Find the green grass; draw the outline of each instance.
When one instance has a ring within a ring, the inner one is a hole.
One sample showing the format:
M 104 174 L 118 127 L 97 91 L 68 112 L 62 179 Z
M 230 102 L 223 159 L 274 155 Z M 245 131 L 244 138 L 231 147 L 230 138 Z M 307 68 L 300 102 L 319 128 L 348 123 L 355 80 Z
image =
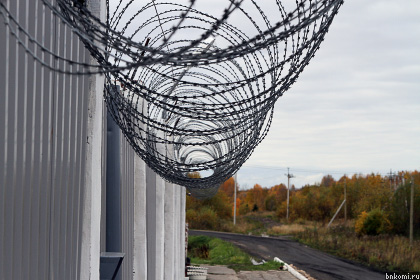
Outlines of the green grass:
M 273 261 L 269 261 L 262 265 L 254 266 L 251 262 L 251 256 L 241 250 L 237 247 L 230 243 L 217 238 L 213 238 L 205 236 L 190 236 L 188 244 L 188 255 L 191 259 L 191 263 L 196 264 L 222 265 L 226 265 L 236 271 L 247 270 L 275 270 L 279 268 L 280 264 Z

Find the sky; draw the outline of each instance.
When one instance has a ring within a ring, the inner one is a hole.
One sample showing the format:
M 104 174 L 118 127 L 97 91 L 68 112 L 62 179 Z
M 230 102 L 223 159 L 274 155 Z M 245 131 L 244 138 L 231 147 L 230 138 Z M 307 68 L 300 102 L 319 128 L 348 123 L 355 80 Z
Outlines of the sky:
M 384 0 L 346 0 L 332 24 L 330 30 L 316 55 L 300 76 L 296 84 L 282 97 L 276 103 L 273 122 L 268 135 L 238 172 L 238 181 L 241 189 L 251 188 L 256 182 L 266 188 L 281 183 L 287 184 L 287 166 L 294 177 L 290 182 L 298 188 L 307 184 L 319 183 L 324 175 L 331 174 L 337 179 L 343 175 L 379 173 L 385 175 L 390 171 L 411 170 L 420 170 L 420 1 L 416 0 L 394 1 Z
M 241 189 L 251 188 L 256 182 L 266 188 L 281 183 L 287 184 L 287 167 L 295 177 L 290 180 L 297 188 L 307 184 L 319 183 L 324 175 L 331 174 L 337 179 L 344 175 L 379 173 L 385 176 L 389 171 L 420 170 L 420 0 L 397 1 L 393 0 L 346 0 L 335 18 L 321 47 L 290 90 L 280 97 L 275 106 L 274 118 L 268 135 L 238 172 L 238 181 Z M 222 12 L 228 0 L 196 0 L 196 7 L 200 5 L 209 13 L 216 16 Z M 257 2 L 264 6 L 269 2 Z M 139 7 L 145 3 L 138 2 Z M 295 2 L 290 0 L 284 2 Z

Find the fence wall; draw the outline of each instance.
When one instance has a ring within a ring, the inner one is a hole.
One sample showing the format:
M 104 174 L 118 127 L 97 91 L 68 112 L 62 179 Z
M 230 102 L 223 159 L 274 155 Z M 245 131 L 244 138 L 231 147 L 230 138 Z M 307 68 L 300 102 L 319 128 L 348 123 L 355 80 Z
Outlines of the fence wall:
M 99 254 L 105 251 L 106 225 L 105 201 L 106 141 L 101 100 L 103 80 L 100 76 L 72 75 L 55 73 L 33 59 L 10 33 L 4 22 L 4 18 L 0 16 L 0 280 L 18 279 L 70 279 L 99 279 Z M 121 227 L 121 249 L 125 256 L 121 270 L 122 279 L 164 279 L 182 279 L 184 261 L 185 189 L 171 184 L 165 184 L 160 177 L 154 179 L 155 184 L 146 185 L 146 165 L 134 153 L 121 135 L 120 155 L 121 159 Z M 78 61 L 91 62 L 91 57 L 77 37 L 38 0 L 0 0 L 27 31 L 38 41 L 59 55 Z M 78 66 L 63 64 L 34 46 L 12 21 L 5 20 L 36 56 L 54 68 L 73 70 Z M 158 199 L 147 201 L 146 190 Z M 104 6 L 105 0 L 91 0 L 89 2 Z M 164 196 L 164 188 L 175 188 Z M 162 188 L 156 193 L 157 180 Z M 171 273 L 163 272 L 165 266 Z M 147 210 L 154 209 L 152 216 Z M 153 273 L 148 274 L 148 270 L 153 269 Z M 153 231 L 160 234 L 152 236 Z
M 120 279 L 147 279 L 151 280 L 160 279 L 176 280 L 183 279 L 185 254 L 185 196 L 185 188 L 166 182 L 149 168 L 145 164 L 134 152 L 119 130 L 118 135 L 113 135 L 109 125 L 110 119 L 104 117 L 103 128 L 103 135 L 104 141 L 103 156 L 109 155 L 109 148 L 114 152 L 116 148 L 119 158 L 111 161 L 120 163 L 119 167 L 113 165 L 107 166 L 109 159 L 103 162 L 103 175 L 102 208 L 101 231 L 101 252 L 109 251 L 108 244 L 118 240 L 119 244 L 112 244 L 113 248 L 120 248 L 121 252 L 126 254 L 121 268 Z M 117 224 L 118 232 L 113 228 L 113 235 L 107 231 L 107 222 L 111 222 L 115 226 L 116 217 L 107 217 L 107 203 L 114 203 L 113 199 L 118 198 L 121 210 L 120 219 Z M 118 187 L 121 191 L 110 199 L 105 197 L 109 192 L 103 189 L 108 188 L 115 188 L 106 181 L 108 172 L 120 172 L 114 176 L 119 178 Z M 119 136 L 119 144 L 112 146 L 112 140 L 114 136 Z M 178 200 L 177 209 L 174 203 Z
M 86 129 L 87 119 L 88 77 L 64 75 L 49 70 L 35 61 L 8 31 L 2 17 L 0 27 L 0 156 L 0 243 L 0 279 L 75 279 L 79 278 L 81 236 L 84 183 Z M 87 61 L 89 56 L 78 38 L 49 11 L 44 9 L 40 1 L 2 1 L 23 26 L 27 30 L 40 42 L 61 56 L 66 56 L 81 61 Z M 17 28 L 15 24 L 8 22 L 20 38 L 25 41 L 36 55 L 43 55 Z M 59 65 L 53 58 L 45 56 L 45 60 L 48 64 L 70 69 L 70 65 Z

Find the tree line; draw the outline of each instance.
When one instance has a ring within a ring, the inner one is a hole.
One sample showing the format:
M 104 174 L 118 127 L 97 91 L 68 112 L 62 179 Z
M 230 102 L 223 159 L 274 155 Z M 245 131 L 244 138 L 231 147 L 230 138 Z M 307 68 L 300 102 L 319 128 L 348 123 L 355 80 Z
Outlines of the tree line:
M 337 181 L 330 175 L 324 176 L 319 184 L 306 185 L 297 190 L 292 184 L 290 189 L 289 210 L 289 221 L 293 222 L 299 219 L 311 221 L 328 222 L 337 210 L 344 199 L 344 190 L 346 190 L 346 209 L 348 219 L 357 219 L 370 212 L 380 213 L 382 219 L 386 219 L 388 233 L 407 234 L 408 230 L 410 207 L 410 195 L 411 183 L 414 184 L 414 233 L 420 236 L 420 175 L 418 171 L 408 172 L 402 171 L 394 176 L 383 176 L 378 174 L 343 176 Z M 187 220 L 192 228 L 202 228 L 219 230 L 223 227 L 223 223 L 229 222 L 233 217 L 234 178 L 230 178 L 221 185 L 217 194 L 213 198 L 202 200 L 187 196 Z M 251 212 L 266 211 L 274 211 L 280 220 L 286 217 L 287 205 L 287 188 L 283 183 L 266 188 L 256 183 L 250 190 L 237 190 L 236 206 L 238 215 L 245 215 Z M 344 218 L 343 208 L 336 218 Z

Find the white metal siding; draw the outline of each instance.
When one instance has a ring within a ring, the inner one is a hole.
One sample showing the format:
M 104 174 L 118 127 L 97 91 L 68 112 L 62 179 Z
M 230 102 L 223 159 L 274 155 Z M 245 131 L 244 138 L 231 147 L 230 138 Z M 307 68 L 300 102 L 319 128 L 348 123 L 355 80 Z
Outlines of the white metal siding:
M 86 132 L 88 77 L 59 74 L 51 71 L 34 60 L 9 32 L 2 18 L 0 25 L 0 185 L 0 279 L 68 279 L 73 280 L 79 278 L 81 231 L 82 222 L 81 218 Z M 22 26 L 26 30 L 40 42 L 62 56 L 85 62 L 90 57 L 81 43 L 75 35 L 43 6 L 41 1 L 19 0 L 17 1 L 3 1 Z M 19 31 L 14 24 L 10 23 L 29 48 L 46 63 L 68 69 L 75 66 L 60 64 L 37 48 Z

